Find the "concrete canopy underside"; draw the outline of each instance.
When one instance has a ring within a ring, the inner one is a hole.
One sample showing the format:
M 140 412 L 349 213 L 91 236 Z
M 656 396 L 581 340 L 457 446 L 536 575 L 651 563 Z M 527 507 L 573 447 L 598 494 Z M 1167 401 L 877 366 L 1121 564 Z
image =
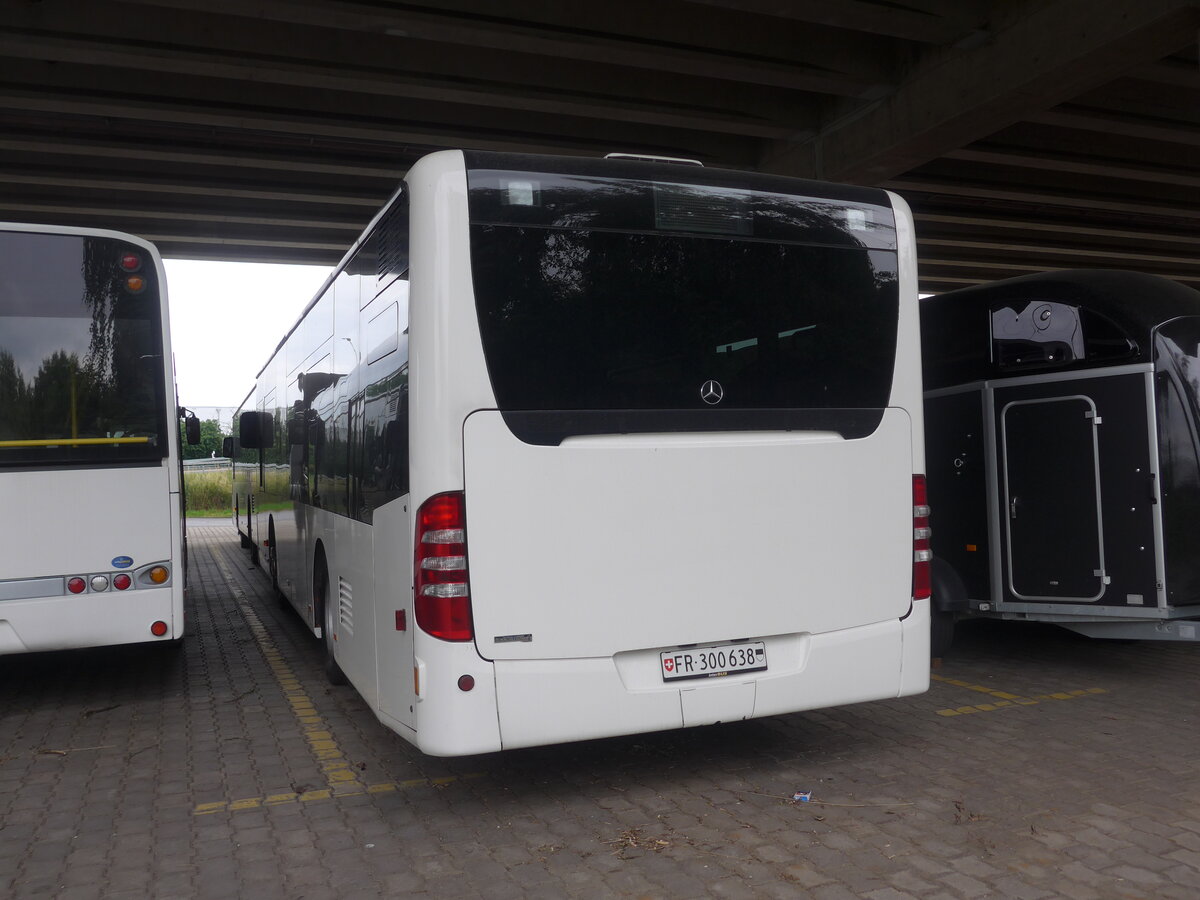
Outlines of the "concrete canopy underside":
M 611 0 L 603 4 L 533 0 L 377 0 L 0 0 L 0 219 L 113 227 L 149 237 L 170 257 L 335 263 L 417 157 L 436 148 L 463 147 L 591 155 L 619 151 L 699 158 L 707 164 L 882 186 L 904 195 L 916 213 L 923 290 L 940 290 L 1029 272 L 1077 266 L 1124 268 L 1162 274 L 1200 288 L 1200 64 L 1197 57 L 1200 3 L 1180 0 L 836 0 Z

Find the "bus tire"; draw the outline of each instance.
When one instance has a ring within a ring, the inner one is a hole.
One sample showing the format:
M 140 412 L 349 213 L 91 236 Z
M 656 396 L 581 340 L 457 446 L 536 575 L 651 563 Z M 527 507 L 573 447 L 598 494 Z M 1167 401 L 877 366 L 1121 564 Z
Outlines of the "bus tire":
M 329 601 L 329 578 L 323 551 L 319 551 L 313 579 L 314 598 L 322 628 L 322 636 L 325 654 L 324 670 L 328 681 L 334 685 L 345 685 L 349 681 L 335 659 L 334 624 L 333 606 Z
M 267 560 L 272 589 L 276 600 L 281 608 L 287 608 L 290 604 L 280 588 L 278 581 L 278 565 L 276 539 L 273 516 L 269 518 L 268 529 Z

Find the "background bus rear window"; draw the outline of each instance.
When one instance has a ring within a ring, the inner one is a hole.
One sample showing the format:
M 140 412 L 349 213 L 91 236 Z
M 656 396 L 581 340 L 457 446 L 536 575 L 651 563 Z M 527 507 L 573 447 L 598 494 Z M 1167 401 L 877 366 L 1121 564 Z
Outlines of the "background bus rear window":
M 134 246 L 104 238 L 13 232 L 0 235 L 0 379 L 0 464 L 50 464 L 153 460 L 166 456 L 165 396 L 157 277 L 148 253 Z M 127 253 L 141 261 L 127 263 L 129 272 L 120 265 Z M 127 282 L 132 273 L 142 281 Z

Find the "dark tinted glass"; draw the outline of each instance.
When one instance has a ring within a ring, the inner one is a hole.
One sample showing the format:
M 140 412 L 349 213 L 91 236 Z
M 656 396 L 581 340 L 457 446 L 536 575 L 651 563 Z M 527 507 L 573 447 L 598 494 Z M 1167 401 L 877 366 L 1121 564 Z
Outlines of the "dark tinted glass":
M 56 464 L 143 461 L 162 458 L 168 452 L 158 283 L 153 261 L 145 250 L 113 239 L 0 231 L 0 464 Z
M 629 180 L 571 174 L 481 169 L 469 172 L 471 215 L 473 223 L 524 225 L 572 229 L 614 229 L 624 231 L 675 232 L 740 236 L 770 241 L 833 245 L 859 249 L 896 249 L 895 217 L 880 191 L 855 190 L 853 198 L 802 195 L 769 190 L 746 190 L 724 184 Z M 697 177 L 731 179 L 731 173 L 696 169 Z M 805 188 L 822 186 L 800 182 Z
M 1109 319 L 1088 309 L 1062 303 L 1043 300 L 1034 300 L 1026 303 L 1003 307 L 991 313 L 993 361 L 1002 368 L 1053 368 L 1083 361 L 1093 362 L 1114 361 L 1131 357 L 1137 354 L 1137 344 Z
M 818 246 L 730 237 L 481 224 L 472 226 L 472 263 L 480 326 L 489 370 L 500 407 L 506 410 L 708 409 L 701 388 L 711 380 L 720 383 L 719 409 L 818 408 L 881 408 L 887 405 L 893 372 L 898 307 L 895 253 L 858 248 Z
M 1003 368 L 1033 368 L 1067 364 L 1084 358 L 1084 340 L 1077 307 L 1061 303 L 1045 301 L 1032 301 L 1019 309 L 1008 307 L 993 311 L 991 320 L 994 361 Z

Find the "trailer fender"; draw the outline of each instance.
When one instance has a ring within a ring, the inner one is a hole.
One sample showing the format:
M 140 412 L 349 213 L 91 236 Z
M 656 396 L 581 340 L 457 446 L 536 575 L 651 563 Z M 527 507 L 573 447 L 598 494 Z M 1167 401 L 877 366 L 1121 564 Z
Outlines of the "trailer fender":
M 935 556 L 932 561 L 931 574 L 931 581 L 933 608 L 941 612 L 965 612 L 969 609 L 967 592 L 964 583 L 954 568 L 944 560 Z

